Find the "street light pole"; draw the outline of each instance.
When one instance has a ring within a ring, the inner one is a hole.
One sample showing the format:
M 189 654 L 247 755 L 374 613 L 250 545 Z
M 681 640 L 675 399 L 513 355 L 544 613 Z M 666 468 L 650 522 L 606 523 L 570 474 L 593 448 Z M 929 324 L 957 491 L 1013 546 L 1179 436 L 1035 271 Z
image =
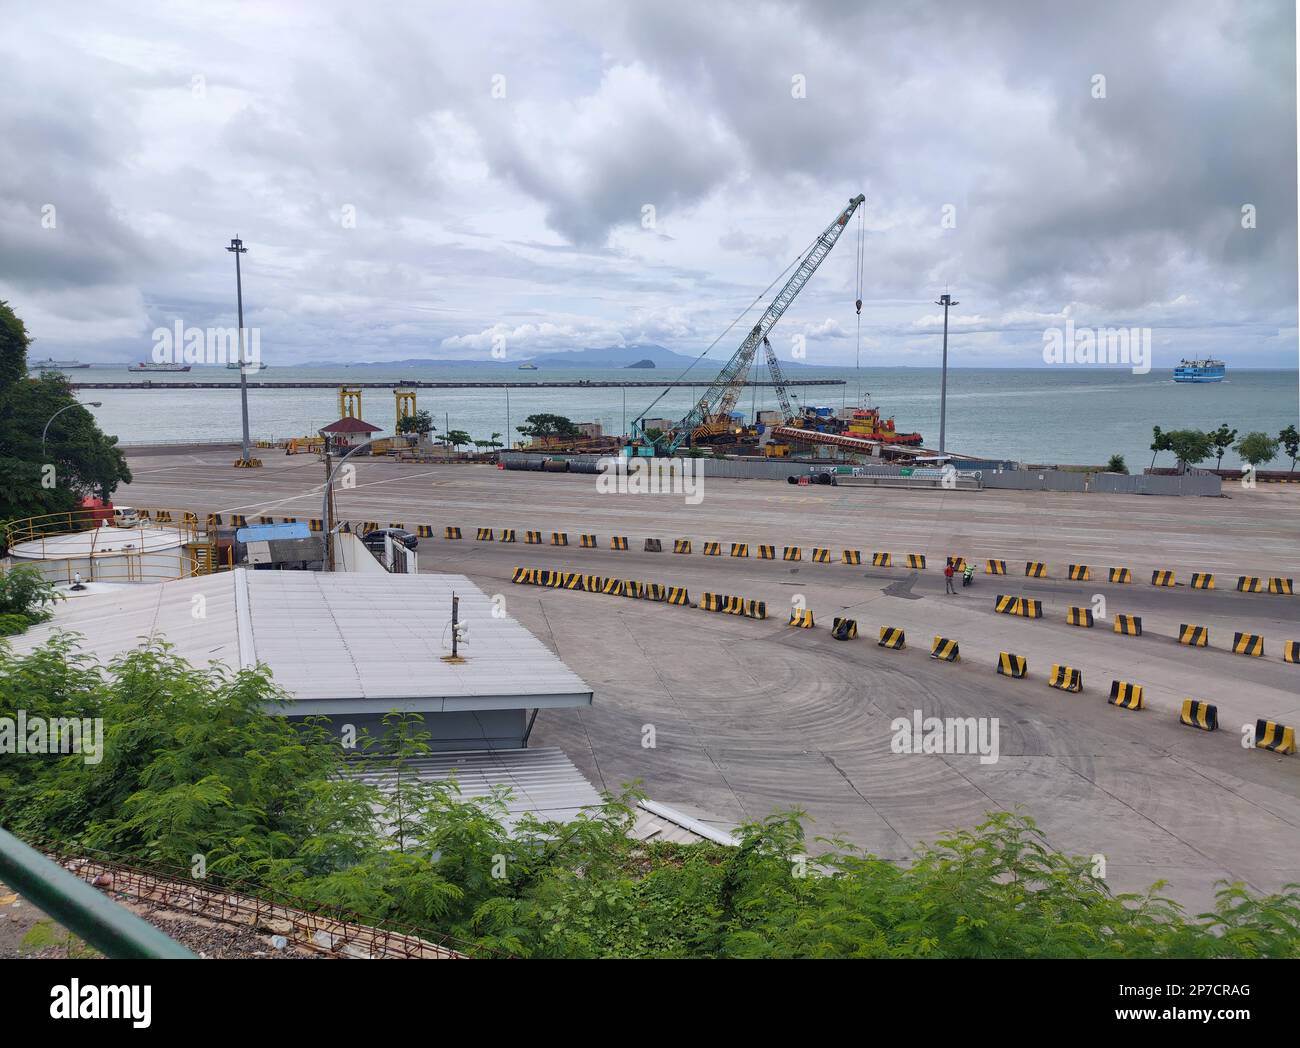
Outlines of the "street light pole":
M 245 335 L 242 307 L 242 279 L 240 261 L 240 255 L 248 250 L 239 238 L 233 238 L 226 250 L 235 254 L 237 283 L 237 308 L 238 312 L 240 381 L 242 424 L 242 464 L 248 464 L 251 460 L 247 393 Z
M 98 407 L 102 406 L 101 402 L 88 402 L 84 405 L 78 402 L 64 406 L 54 413 L 45 424 L 42 435 L 42 452 L 45 449 L 48 430 L 54 419 L 64 412 L 73 408 L 89 406 L 92 407 Z
M 374 438 L 352 448 L 328 471 L 323 493 L 322 504 L 323 570 L 332 571 L 332 482 L 334 475 L 347 459 L 356 453 L 378 442 L 381 438 Z M 328 445 L 329 437 L 322 432 L 325 441 L 326 455 L 328 455 Z
M 960 305 L 957 301 L 952 299 L 950 293 L 945 293 L 934 303 L 944 307 L 943 347 L 942 358 L 940 421 L 939 444 L 938 450 L 940 455 L 945 454 L 946 418 L 946 395 L 948 348 L 948 313 L 951 306 Z

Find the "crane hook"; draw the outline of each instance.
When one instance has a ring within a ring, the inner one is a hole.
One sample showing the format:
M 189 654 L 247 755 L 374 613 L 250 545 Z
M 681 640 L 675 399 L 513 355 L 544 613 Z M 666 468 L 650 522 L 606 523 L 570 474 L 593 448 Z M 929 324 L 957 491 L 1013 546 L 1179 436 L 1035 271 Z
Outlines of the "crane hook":
M 856 300 L 856 313 L 860 316 L 862 305 L 862 301 L 860 298 Z

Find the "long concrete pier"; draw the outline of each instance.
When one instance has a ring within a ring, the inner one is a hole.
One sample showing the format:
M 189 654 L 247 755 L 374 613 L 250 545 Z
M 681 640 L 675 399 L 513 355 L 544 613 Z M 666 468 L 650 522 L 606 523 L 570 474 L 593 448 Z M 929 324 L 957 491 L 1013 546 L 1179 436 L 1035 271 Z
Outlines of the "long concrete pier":
M 631 388 L 636 387 L 659 388 L 699 388 L 709 385 L 709 381 L 694 382 L 629 380 L 625 381 L 586 380 L 564 381 L 397 381 L 248 381 L 248 389 L 334 389 L 341 386 L 370 389 L 415 388 L 463 389 L 474 388 Z M 161 381 L 144 380 L 136 382 L 73 382 L 69 384 L 72 389 L 128 390 L 132 389 L 155 390 L 195 389 L 229 390 L 241 388 L 238 381 L 201 382 L 195 381 Z M 826 386 L 844 386 L 846 379 L 795 379 L 784 382 L 785 387 Z M 772 387 L 775 383 L 770 382 L 746 381 L 743 386 Z

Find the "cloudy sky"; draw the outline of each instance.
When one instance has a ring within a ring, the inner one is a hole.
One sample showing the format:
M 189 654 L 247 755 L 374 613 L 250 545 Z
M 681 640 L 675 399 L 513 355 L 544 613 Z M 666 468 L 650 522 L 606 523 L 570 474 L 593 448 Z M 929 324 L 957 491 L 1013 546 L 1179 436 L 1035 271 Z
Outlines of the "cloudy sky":
M 38 340 L 33 353 L 103 361 L 146 358 L 155 327 L 234 325 L 233 235 L 244 239 L 246 322 L 261 329 L 263 359 L 273 364 L 435 357 L 487 359 L 500 335 L 510 360 L 558 350 L 649 342 L 696 354 L 792 262 L 853 194 L 865 193 L 862 358 L 878 364 L 937 364 L 937 294 L 954 292 L 955 362 L 968 365 L 1040 365 L 1044 329 L 1064 323 L 1152 327 L 1157 363 L 1212 352 L 1239 366 L 1297 366 L 1295 5 L 1289 0 L 879 3 L 725 2 L 346 4 L 99 3 L 36 3 L 6 10 L 0 64 L 0 289 Z M 781 356 L 797 333 L 807 336 L 808 363 L 854 362 L 856 231 L 844 238 L 778 327 Z M 729 336 L 711 355 L 725 357 L 740 339 Z

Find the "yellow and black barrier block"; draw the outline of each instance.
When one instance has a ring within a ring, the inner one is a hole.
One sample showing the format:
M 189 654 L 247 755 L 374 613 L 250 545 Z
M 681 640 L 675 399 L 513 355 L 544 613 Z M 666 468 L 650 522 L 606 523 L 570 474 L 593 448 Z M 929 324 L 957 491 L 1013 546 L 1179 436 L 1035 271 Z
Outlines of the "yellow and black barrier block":
M 690 600 L 688 590 L 683 587 L 668 587 L 666 597 L 666 603 L 678 606 L 690 606 Z
M 390 522 L 388 525 L 389 528 L 400 530 L 406 530 L 406 526 L 404 522 Z M 296 522 L 296 518 L 292 519 L 286 518 L 286 523 Z
M 1255 739 L 1255 747 L 1272 751 L 1281 754 L 1292 754 L 1296 752 L 1295 735 L 1295 727 L 1280 724 L 1276 722 L 1261 719 L 1256 722 Z
M 692 554 L 692 544 L 690 539 L 679 538 L 674 541 L 673 553 L 677 554 Z
M 1081 670 L 1062 665 L 1053 664 L 1048 682 L 1050 687 L 1069 692 L 1081 692 L 1083 685 Z
M 946 558 L 946 562 L 951 564 L 957 574 L 962 574 L 966 570 L 967 562 L 964 556 L 954 555 Z
M 1138 616 L 1122 614 L 1115 614 L 1114 619 L 1114 632 L 1121 635 L 1142 636 L 1142 619 Z
M 960 657 L 958 641 L 938 636 L 934 636 L 930 657 L 934 659 L 949 662 L 959 661 Z
M 258 525 L 268 525 L 276 523 L 274 517 L 262 515 L 258 517 Z M 162 511 L 158 518 L 161 521 L 171 522 L 171 514 L 167 511 Z
M 775 559 L 775 549 L 774 545 L 768 544 L 761 544 L 757 547 L 759 559 L 766 559 L 771 560 Z
M 525 533 L 525 544 L 542 544 L 542 539 L 540 531 L 528 530 Z
M 231 525 L 240 528 L 247 526 L 247 519 L 245 515 L 239 514 L 234 514 L 231 518 Z
M 812 561 L 816 563 L 829 563 L 830 559 L 830 550 L 827 548 L 818 548 L 814 547 L 812 551 Z
M 596 534 L 586 533 L 580 533 L 580 548 L 597 548 L 598 543 Z
M 724 598 L 721 594 L 706 592 L 703 593 L 697 606 L 701 610 L 712 612 L 721 612 Z
M 516 584 L 533 584 L 535 581 L 536 569 L 523 567 L 515 567 L 511 581 Z
M 1047 577 L 1046 566 L 1044 562 L 1035 562 L 1031 561 L 1026 563 L 1025 572 L 1025 577 L 1040 578 Z
M 1234 634 L 1233 653 L 1255 657 L 1260 657 L 1264 655 L 1263 636 L 1259 635 L 1237 632 Z
M 1206 731 L 1214 731 L 1218 729 L 1217 706 L 1201 701 L 1185 698 L 1182 703 L 1180 715 L 1180 724 Z
M 747 617 L 758 619 L 766 619 L 767 615 L 765 601 L 749 599 L 744 601 L 744 605 L 742 613 Z
M 704 556 L 721 556 L 721 546 L 720 542 L 714 541 L 704 541 L 702 552 Z
M 623 595 L 623 581 L 617 578 L 612 577 L 604 579 L 601 589 L 602 594 L 618 596 Z
M 629 548 L 629 539 L 625 536 L 612 536 L 610 543 L 610 549 L 618 551 L 627 551 Z M 647 546 L 647 550 L 657 552 L 662 552 L 660 540 L 654 539 L 652 540 L 646 540 Z M 651 542 L 655 543 L 653 550 L 647 545 Z
M 660 602 L 664 602 L 667 597 L 667 589 L 663 584 L 657 583 L 647 583 L 644 598 L 651 601 Z
M 644 599 L 647 592 L 647 584 L 642 581 L 629 579 L 623 581 L 623 596 L 634 599 Z
M 197 527 L 198 521 L 198 517 L 194 512 L 188 511 L 184 511 L 182 515 L 182 519 L 181 523 L 186 526 Z M 285 517 L 285 523 L 292 523 L 297 521 Z
M 548 587 L 558 587 L 561 580 L 561 572 L 545 569 L 536 569 L 534 575 L 533 581 L 536 585 Z
M 790 619 L 788 625 L 792 627 L 807 629 L 814 628 L 814 617 L 811 609 L 803 608 L 791 609 Z
M 833 623 L 831 634 L 834 639 L 842 641 L 857 638 L 858 630 L 856 620 L 842 617 L 835 617 Z
M 1014 679 L 1024 679 L 1027 675 L 1027 659 L 1023 656 L 1005 652 L 1000 652 L 997 668 L 997 674 L 1008 676 Z
M 1151 583 L 1153 586 L 1169 588 L 1176 585 L 1174 572 L 1166 570 L 1156 570 L 1152 572 Z
M 344 520 L 339 526 L 340 533 L 352 533 L 352 522 Z
M 425 524 L 417 525 L 416 533 L 418 538 L 431 538 L 433 535 L 433 530 L 431 525 Z
M 208 513 L 205 519 L 207 528 L 219 527 L 223 525 L 223 519 L 221 514 L 217 513 Z
M 1191 588 L 1195 590 L 1211 590 L 1215 589 L 1215 577 L 1213 573 L 1192 573 L 1191 580 Z
M 321 532 L 323 529 L 323 521 L 318 518 L 312 518 L 308 520 L 309 527 L 309 531 L 314 532 Z
M 478 527 L 476 530 L 476 541 L 495 541 L 495 536 L 494 529 L 489 527 Z
M 995 612 L 1029 618 L 1040 618 L 1042 614 L 1042 602 L 1035 599 L 1005 595 L 996 595 L 995 600 Z
M 1284 642 L 1283 649 L 1283 658 L 1285 662 L 1295 664 L 1300 662 L 1300 641 L 1292 640 Z
M 904 629 L 883 625 L 880 629 L 878 645 L 893 650 L 902 650 L 905 646 L 905 633 Z
M 782 558 L 785 561 L 800 561 L 802 556 L 801 547 L 795 546 L 784 546 Z
M 604 579 L 600 576 L 592 574 L 585 574 L 582 576 L 583 582 L 583 588 L 585 592 L 594 593 L 601 593 L 604 583 Z
M 1109 582 L 1115 584 L 1132 584 L 1132 571 L 1127 567 L 1111 567 L 1109 570 Z
M 1244 576 L 1239 576 L 1236 588 L 1238 592 L 1245 592 L 1254 593 L 1263 592 L 1263 581 L 1260 577 Z
M 585 591 L 585 576 L 580 573 L 568 572 L 570 573 L 562 573 L 561 588 L 581 591 Z
M 1122 708 L 1132 710 L 1139 710 L 1144 708 L 1143 695 L 1143 686 L 1124 681 L 1112 680 L 1108 701 L 1109 704 Z
M 1268 586 L 1269 594 L 1294 595 L 1293 582 L 1292 578 L 1282 578 L 1274 577 L 1269 579 Z
M 873 552 L 872 557 L 872 565 L 875 567 L 883 567 L 887 568 L 892 567 L 892 554 L 887 552 Z
M 143 520 L 151 520 L 151 515 L 154 511 L 152 509 L 138 508 L 137 513 L 138 517 Z M 236 524 L 238 515 L 232 515 L 232 524 Z
M 660 539 L 656 538 L 646 538 L 643 544 L 643 551 L 648 552 L 662 552 L 662 543 Z M 627 540 L 624 536 L 621 541 L 625 544 L 620 547 L 618 544 L 620 537 L 611 538 L 611 549 L 627 549 Z
M 842 552 L 841 562 L 845 564 L 854 565 L 861 565 L 861 551 L 854 549 L 844 549 Z
M 1005 560 L 988 559 L 986 563 L 985 573 L 991 575 L 1006 575 L 1007 573 Z
M 1076 564 L 1070 564 L 1068 567 L 1068 578 L 1072 581 L 1091 581 L 1090 567 L 1088 565 Z
M 551 545 L 556 546 L 567 546 L 569 545 L 567 533 L 559 532 L 553 532 L 551 535 Z
M 462 538 L 461 528 L 457 526 L 446 526 L 445 531 L 445 538 L 449 540 L 458 540 Z
M 733 543 L 730 544 L 730 556 L 733 558 L 748 558 L 749 554 L 748 544 L 744 543 Z
M 926 566 L 926 557 L 922 554 L 912 554 L 910 553 L 906 555 L 907 565 L 910 569 L 917 570 L 924 570 Z
M 1203 647 L 1208 647 L 1208 627 L 1192 624 L 1180 624 L 1178 639 L 1179 645 Z
M 516 543 L 516 533 L 514 528 L 503 528 L 498 541 L 505 543 Z
M 1094 617 L 1091 608 L 1081 607 L 1070 607 L 1067 611 L 1067 624 L 1080 627 L 1091 628 L 1094 626 Z

